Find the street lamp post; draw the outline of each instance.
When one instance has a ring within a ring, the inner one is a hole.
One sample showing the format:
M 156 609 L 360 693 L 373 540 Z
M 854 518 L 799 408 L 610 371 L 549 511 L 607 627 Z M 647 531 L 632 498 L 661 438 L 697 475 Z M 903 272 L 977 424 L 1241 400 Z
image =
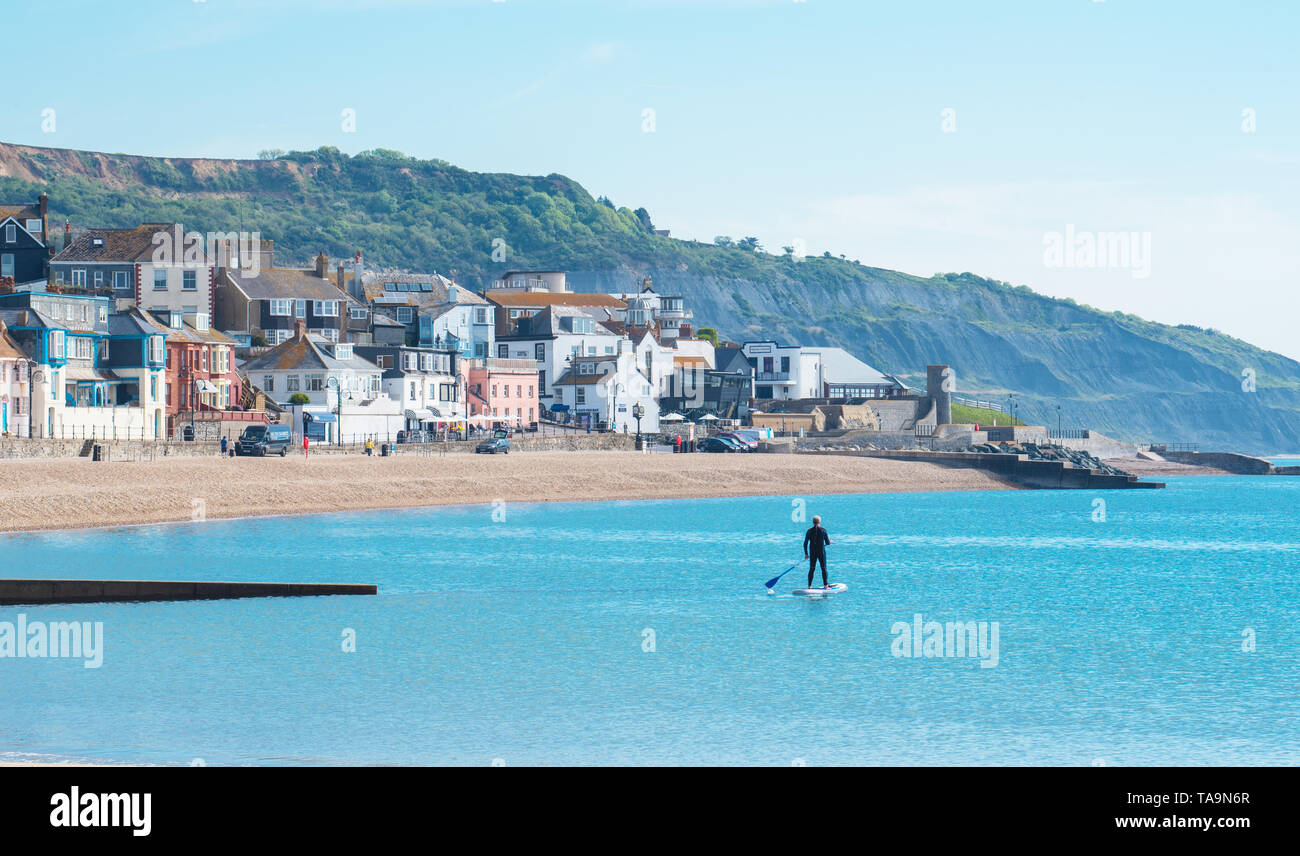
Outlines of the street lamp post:
M 635 418 L 637 423 L 636 446 L 638 450 L 643 448 L 643 442 L 641 430 L 641 420 L 646 412 L 642 402 L 638 401 L 634 405 L 632 413 Z
M 327 388 L 334 389 L 336 396 L 336 446 L 341 446 L 341 410 L 343 391 L 343 386 L 339 377 L 331 376 L 327 381 Z

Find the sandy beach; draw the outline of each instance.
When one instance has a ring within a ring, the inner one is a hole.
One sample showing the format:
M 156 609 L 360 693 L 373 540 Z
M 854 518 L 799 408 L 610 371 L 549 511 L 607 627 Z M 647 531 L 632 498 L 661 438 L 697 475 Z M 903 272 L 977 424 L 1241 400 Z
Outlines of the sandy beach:
M 87 459 L 21 460 L 0 462 L 0 531 L 81 528 L 191 520 L 198 513 L 215 518 L 510 501 L 578 501 L 807 494 L 1016 489 L 1013 485 L 977 470 L 948 468 L 928 463 L 879 459 L 806 455 L 641 454 L 628 452 L 528 452 L 504 456 L 450 455 L 442 457 L 410 455 L 379 457 L 323 455 L 311 458 L 176 458 L 150 462 L 93 462 Z

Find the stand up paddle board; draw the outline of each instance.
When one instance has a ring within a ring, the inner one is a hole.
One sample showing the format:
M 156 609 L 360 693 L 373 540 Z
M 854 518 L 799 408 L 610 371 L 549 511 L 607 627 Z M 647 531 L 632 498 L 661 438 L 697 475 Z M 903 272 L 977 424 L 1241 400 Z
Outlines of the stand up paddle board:
M 794 590 L 792 594 L 797 596 L 816 597 L 826 596 L 845 592 L 848 588 L 846 584 L 840 583 L 835 583 L 826 588 L 803 588 Z

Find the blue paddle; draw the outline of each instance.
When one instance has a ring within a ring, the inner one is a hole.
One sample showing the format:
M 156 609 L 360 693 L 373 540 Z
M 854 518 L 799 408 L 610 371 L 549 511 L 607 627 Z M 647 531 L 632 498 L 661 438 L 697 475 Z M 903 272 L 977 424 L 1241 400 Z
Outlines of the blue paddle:
M 800 563 L 796 562 L 783 572 L 779 575 L 769 580 L 764 586 L 768 589 L 772 589 L 783 576 L 793 570 Z

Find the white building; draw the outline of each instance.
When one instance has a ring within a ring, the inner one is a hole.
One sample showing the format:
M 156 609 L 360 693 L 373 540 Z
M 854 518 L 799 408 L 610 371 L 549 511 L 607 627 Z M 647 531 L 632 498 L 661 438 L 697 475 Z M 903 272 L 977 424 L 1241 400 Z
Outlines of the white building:
M 617 354 L 574 357 L 569 368 L 553 385 L 555 403 L 568 410 L 580 422 L 586 422 L 594 427 L 604 425 L 616 432 L 635 433 L 637 429 L 636 408 L 638 404 L 645 410 L 640 422 L 641 432 L 657 433 L 659 417 L 658 391 L 638 364 L 637 353 L 627 341 Z
M 506 339 L 498 338 L 496 358 L 505 359 L 530 359 L 535 361 L 538 371 L 538 404 L 545 409 L 560 401 L 551 386 L 568 369 L 573 359 L 585 356 L 612 356 L 618 354 L 621 342 L 627 341 L 626 337 L 614 332 L 597 321 L 588 310 L 563 306 L 547 306 L 535 314 L 518 320 L 515 334 Z
M 792 399 L 815 398 L 847 399 L 880 398 L 903 391 L 905 387 L 896 379 L 877 370 L 841 348 L 786 346 L 771 341 L 745 342 L 742 352 L 753 368 L 754 398 L 759 399 Z

